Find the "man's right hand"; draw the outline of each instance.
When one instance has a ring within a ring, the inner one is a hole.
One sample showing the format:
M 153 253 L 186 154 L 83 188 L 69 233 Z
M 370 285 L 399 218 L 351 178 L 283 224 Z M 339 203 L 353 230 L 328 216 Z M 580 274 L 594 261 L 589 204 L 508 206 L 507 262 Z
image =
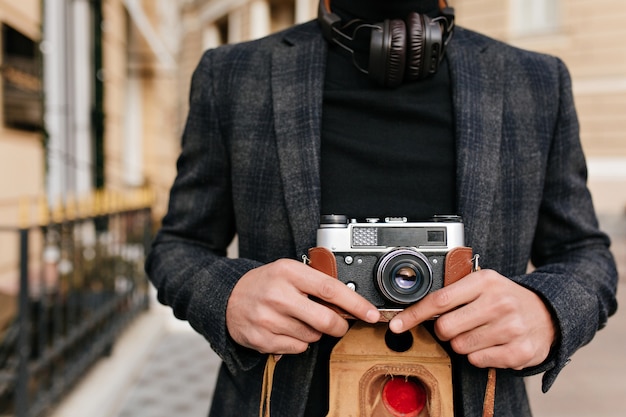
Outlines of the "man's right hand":
M 378 322 L 380 314 L 372 304 L 341 282 L 298 261 L 282 259 L 252 270 L 245 274 L 234 287 L 228 302 L 226 312 L 226 323 L 230 336 L 239 344 L 263 353 L 284 354 L 302 353 L 308 348 L 309 344 L 319 340 L 323 333 L 340 338 L 349 330 L 348 322 L 333 310 L 309 298 L 309 295 L 337 306 L 359 319 L 372 323 Z

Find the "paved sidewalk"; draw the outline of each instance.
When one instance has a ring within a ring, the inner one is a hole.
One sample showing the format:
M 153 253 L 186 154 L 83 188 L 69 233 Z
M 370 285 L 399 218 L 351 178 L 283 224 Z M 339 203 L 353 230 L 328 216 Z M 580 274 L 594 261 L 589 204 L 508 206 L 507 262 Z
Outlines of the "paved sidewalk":
M 121 401 L 119 410 L 113 415 L 117 417 L 160 417 L 181 416 L 198 417 L 207 416 L 209 406 L 220 361 L 210 348 L 208 343 L 199 335 L 185 327 L 178 329 L 167 329 L 146 359 L 146 362 L 131 388 Z
M 149 311 L 140 316 L 122 335 L 114 345 L 112 355 L 99 361 L 49 417 L 203 417 L 207 416 L 220 361 L 205 340 L 191 329 L 187 323 L 175 319 L 170 310 L 154 301 Z

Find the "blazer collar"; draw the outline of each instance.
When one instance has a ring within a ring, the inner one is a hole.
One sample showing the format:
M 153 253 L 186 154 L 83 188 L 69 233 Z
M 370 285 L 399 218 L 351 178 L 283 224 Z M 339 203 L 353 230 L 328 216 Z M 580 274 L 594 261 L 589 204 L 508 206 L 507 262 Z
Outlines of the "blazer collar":
M 315 233 L 311 233 L 318 228 L 320 216 L 320 174 L 319 170 L 322 102 L 327 45 L 320 32 L 316 22 L 310 22 L 293 30 L 287 31 L 282 43 L 276 46 L 272 55 L 272 80 L 274 122 L 279 160 L 286 205 L 290 224 L 294 237 L 297 257 L 308 252 L 309 248 L 315 246 Z
M 272 91 L 281 93 L 273 96 L 274 122 L 286 205 L 298 256 L 306 253 L 309 247 L 315 246 L 315 231 L 319 225 L 320 195 L 320 174 L 319 170 L 322 98 L 327 46 L 315 21 L 294 30 L 287 31 L 281 44 L 274 49 L 272 57 Z M 458 28 L 446 54 L 450 64 L 455 115 L 457 150 L 457 205 L 465 223 L 466 243 L 478 250 L 488 241 L 490 219 L 497 182 L 496 172 L 500 162 L 500 146 L 502 126 L 503 84 L 501 74 L 504 66 L 502 56 L 489 47 L 486 38 Z
M 500 150 L 502 134 L 503 82 L 504 60 L 502 55 L 487 45 L 493 45 L 485 37 L 457 28 L 447 53 L 450 66 L 456 127 L 457 157 L 457 206 L 465 224 L 466 244 L 478 251 L 488 242 L 490 221 L 496 191 L 500 161 Z

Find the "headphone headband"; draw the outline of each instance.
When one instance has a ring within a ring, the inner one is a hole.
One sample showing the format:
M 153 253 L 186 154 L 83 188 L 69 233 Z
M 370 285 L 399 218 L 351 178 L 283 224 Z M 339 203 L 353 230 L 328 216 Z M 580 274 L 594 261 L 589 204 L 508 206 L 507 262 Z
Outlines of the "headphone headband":
M 334 29 L 339 30 L 335 27 L 341 23 L 341 19 L 335 14 L 331 12 L 330 5 L 330 0 L 320 0 L 318 10 L 318 19 L 320 20 L 322 29 L 323 35 L 327 40 L 332 41 L 333 37 L 332 33 Z
M 322 27 L 325 29 L 332 26 L 340 23 L 341 19 L 335 14 L 331 11 L 330 2 L 332 0 L 320 0 L 318 8 L 318 18 L 324 21 L 326 28 Z M 453 24 L 454 18 L 454 9 L 448 6 L 447 0 L 438 0 L 439 9 L 442 16 L 452 21 L 448 24 Z
M 399 85 L 404 79 L 413 80 L 424 78 L 435 73 L 444 56 L 446 47 L 452 35 L 454 26 L 454 9 L 448 7 L 446 0 L 438 0 L 440 16 L 433 18 L 413 12 L 404 19 L 393 19 L 378 23 L 370 23 L 357 19 L 343 25 L 340 17 L 330 10 L 330 0 L 319 0 L 318 18 L 324 38 L 329 42 L 337 45 L 352 54 L 354 65 L 362 72 L 384 85 L 393 87 Z M 367 70 L 357 63 L 354 49 L 350 47 L 358 31 L 365 28 L 371 30 L 369 64 Z M 351 35 L 344 32 L 348 27 L 352 28 Z M 408 68 L 405 72 L 405 64 Z

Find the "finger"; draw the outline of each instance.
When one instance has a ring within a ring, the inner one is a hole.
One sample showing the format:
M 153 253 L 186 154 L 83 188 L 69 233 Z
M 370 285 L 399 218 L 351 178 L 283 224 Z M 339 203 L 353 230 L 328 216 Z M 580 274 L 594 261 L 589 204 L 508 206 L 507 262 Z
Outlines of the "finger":
M 448 341 L 473 330 L 476 330 L 490 322 L 490 316 L 484 313 L 489 308 L 481 306 L 480 297 L 451 311 L 441 314 L 435 321 L 434 330 L 438 338 L 443 341 Z M 485 333 L 483 328 L 480 333 Z
M 495 346 L 474 352 L 467 355 L 469 362 L 473 365 L 480 368 L 486 368 L 491 367 L 495 368 L 521 370 L 529 366 L 528 363 L 527 356 L 519 356 L 519 351 L 509 344 L 503 345 Z
M 277 328 L 278 332 L 310 342 L 317 341 L 322 334 L 327 334 L 337 337 L 343 336 L 347 331 L 349 326 L 346 320 L 341 317 L 329 308 L 318 303 L 308 298 L 304 297 L 296 303 L 292 304 L 290 309 L 288 309 L 287 315 L 293 319 L 289 321 L 284 321 Z
M 311 331 L 316 331 L 336 337 L 341 337 L 348 331 L 349 327 L 348 322 L 335 311 L 329 307 L 307 298 L 298 304 L 298 308 L 290 311 L 290 315 L 310 327 Z
M 466 332 L 462 333 L 451 339 L 442 339 L 440 336 L 436 336 L 443 341 L 449 341 L 452 349 L 457 353 L 466 355 L 495 346 L 502 345 L 510 341 L 509 337 L 504 332 L 498 331 L 494 331 L 494 327 L 489 325 L 483 325 Z M 436 323 L 434 327 L 438 327 Z
M 297 354 L 305 352 L 309 347 L 310 344 L 302 340 L 284 335 L 275 334 L 268 338 L 272 342 L 260 347 L 256 350 L 264 354 Z
M 281 318 L 273 322 L 271 327 L 266 327 L 261 319 L 255 326 L 248 327 L 244 334 L 238 336 L 239 343 L 246 347 L 256 350 L 262 353 L 287 354 L 300 353 L 307 349 L 309 344 L 317 341 L 321 338 L 322 334 L 304 323 L 294 319 Z
M 315 285 L 306 284 L 311 279 L 337 281 L 321 273 L 311 278 L 303 277 L 303 272 L 306 276 L 312 269 L 293 262 L 281 265 L 291 270 L 285 274 L 293 284 L 288 286 L 273 285 L 263 291 L 263 302 L 257 305 L 257 309 L 253 311 L 247 310 L 248 321 L 257 323 L 257 327 L 265 328 L 274 333 L 285 335 L 309 342 L 318 340 L 322 333 L 338 337 L 343 336 L 348 330 L 348 322 L 329 308 L 309 299 L 308 294 Z
M 380 314 L 377 308 L 367 300 L 340 281 L 314 269 L 308 268 L 309 270 L 300 284 L 300 289 L 305 293 L 321 299 L 342 309 L 359 319 L 367 322 L 374 323 L 379 322 Z
M 405 309 L 393 318 L 390 323 L 390 329 L 396 333 L 401 333 L 410 329 L 428 320 L 446 313 L 462 305 L 467 304 L 476 299 L 480 293 L 480 289 L 476 287 L 476 280 L 473 276 L 476 272 L 455 283 L 433 292 L 429 294 L 421 300 Z
M 277 323 L 273 330 L 273 333 L 283 335 L 308 343 L 312 343 L 318 341 L 325 332 L 318 330 L 307 323 L 294 318 L 282 321 Z M 345 327 L 346 329 L 343 334 L 347 331 L 348 326 L 346 322 Z M 343 330 L 343 326 L 340 325 L 336 327 L 341 327 Z

